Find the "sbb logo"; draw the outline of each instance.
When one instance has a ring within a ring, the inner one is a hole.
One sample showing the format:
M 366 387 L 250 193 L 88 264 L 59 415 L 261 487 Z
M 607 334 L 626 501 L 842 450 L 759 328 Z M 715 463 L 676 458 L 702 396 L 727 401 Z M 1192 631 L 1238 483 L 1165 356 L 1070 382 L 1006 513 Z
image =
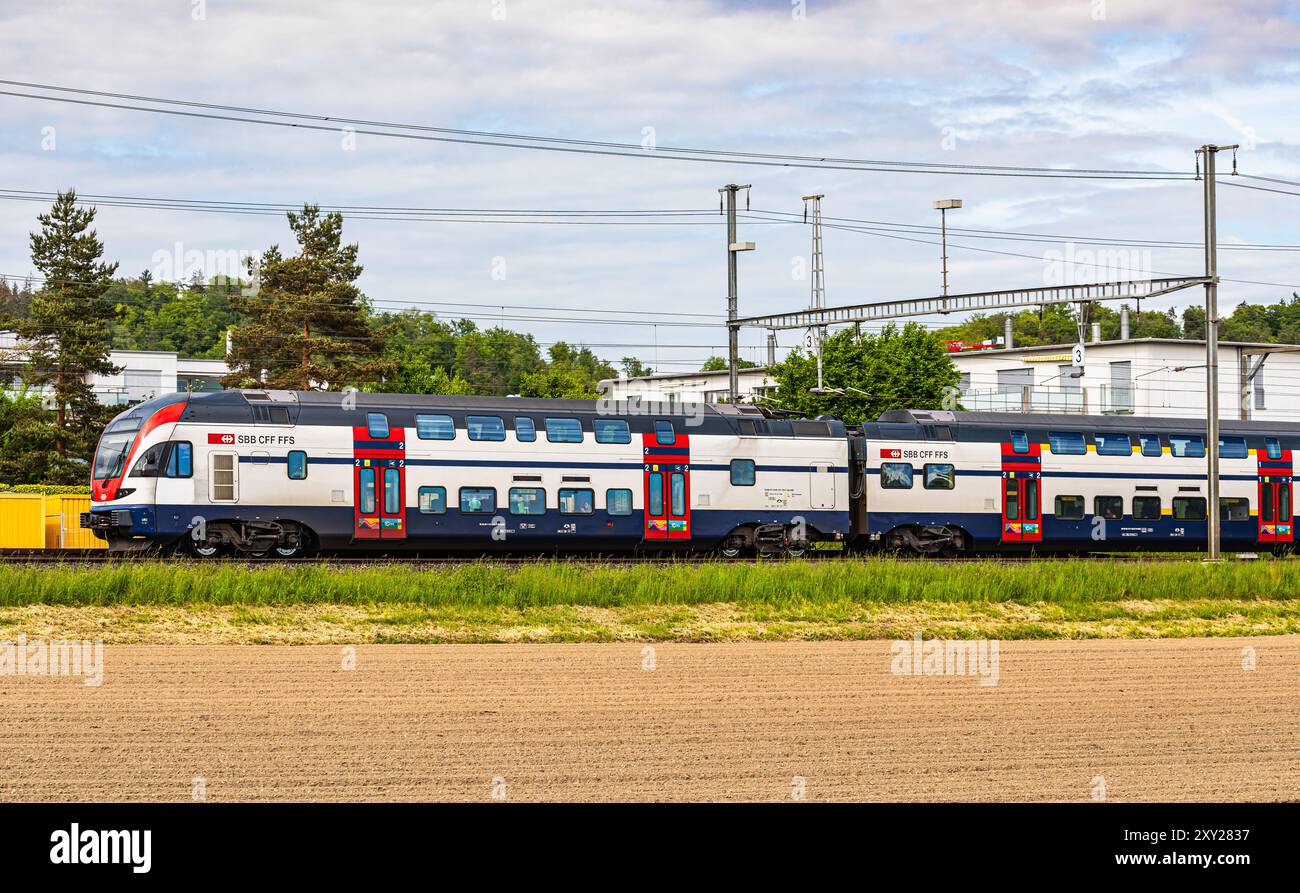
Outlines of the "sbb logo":
M 228 433 L 210 433 L 208 436 L 208 444 L 235 445 L 235 435 Z
M 889 459 L 902 459 L 902 453 L 901 449 L 880 449 L 880 458 Z

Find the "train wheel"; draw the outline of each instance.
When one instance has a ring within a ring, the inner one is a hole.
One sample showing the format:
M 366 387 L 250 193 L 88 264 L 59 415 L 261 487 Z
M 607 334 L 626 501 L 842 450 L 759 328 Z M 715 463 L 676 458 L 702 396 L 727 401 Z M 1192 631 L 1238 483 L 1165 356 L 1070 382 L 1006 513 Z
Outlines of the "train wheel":
M 790 558 L 803 558 L 807 553 L 807 549 L 804 545 L 797 547 L 788 547 L 785 551 L 785 555 Z
M 196 557 L 203 558 L 212 558 L 219 557 L 222 552 L 222 546 L 209 540 L 198 541 L 189 538 L 189 552 Z
M 304 551 L 300 545 L 289 545 L 287 546 L 277 546 L 273 550 L 277 557 L 284 559 L 300 557 Z

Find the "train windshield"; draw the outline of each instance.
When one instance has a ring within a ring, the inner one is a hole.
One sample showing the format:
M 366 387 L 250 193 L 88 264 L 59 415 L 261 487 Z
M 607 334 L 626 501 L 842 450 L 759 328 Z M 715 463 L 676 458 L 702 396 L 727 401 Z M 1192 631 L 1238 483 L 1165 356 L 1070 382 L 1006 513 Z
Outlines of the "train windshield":
M 140 418 L 119 419 L 111 423 L 101 438 L 95 457 L 93 468 L 93 479 L 100 481 L 116 478 L 121 475 L 126 458 L 141 424 Z

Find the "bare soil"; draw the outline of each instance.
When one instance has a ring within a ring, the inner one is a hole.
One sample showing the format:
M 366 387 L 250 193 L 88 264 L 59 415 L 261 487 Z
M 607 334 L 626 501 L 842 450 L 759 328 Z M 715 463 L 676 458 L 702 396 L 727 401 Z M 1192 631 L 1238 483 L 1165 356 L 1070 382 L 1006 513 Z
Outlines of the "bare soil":
M 1300 798 L 1300 636 L 1234 639 L 1001 641 L 997 685 L 981 685 L 979 676 L 896 676 L 888 641 L 471 645 L 260 646 L 107 645 L 102 686 L 66 676 L 0 676 L 0 799 L 28 801 L 462 800 L 695 801 L 883 800 L 1087 801 L 1103 794 L 1107 800 L 1292 800 Z

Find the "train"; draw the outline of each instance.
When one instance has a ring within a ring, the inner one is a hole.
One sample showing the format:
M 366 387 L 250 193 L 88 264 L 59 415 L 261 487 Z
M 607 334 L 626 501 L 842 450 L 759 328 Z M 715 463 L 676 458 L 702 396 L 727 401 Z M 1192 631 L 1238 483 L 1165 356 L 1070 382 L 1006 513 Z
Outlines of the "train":
M 113 551 L 180 550 L 201 557 L 293 558 L 321 553 L 703 553 L 799 557 L 811 549 L 879 550 L 941 556 L 1017 552 L 1045 554 L 1203 549 L 1208 533 L 1204 420 L 896 409 L 857 426 L 830 417 L 794 418 L 746 404 L 697 404 L 246 389 L 165 395 L 130 407 L 106 425 L 93 459 L 91 508 L 79 520 Z M 1300 423 L 1225 421 L 1219 426 L 1221 545 L 1231 551 L 1288 551 L 1294 546 L 1293 451 L 1300 448 Z

